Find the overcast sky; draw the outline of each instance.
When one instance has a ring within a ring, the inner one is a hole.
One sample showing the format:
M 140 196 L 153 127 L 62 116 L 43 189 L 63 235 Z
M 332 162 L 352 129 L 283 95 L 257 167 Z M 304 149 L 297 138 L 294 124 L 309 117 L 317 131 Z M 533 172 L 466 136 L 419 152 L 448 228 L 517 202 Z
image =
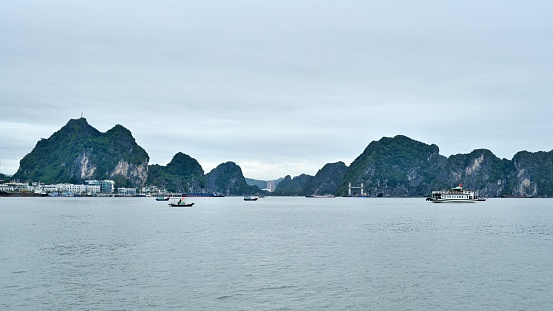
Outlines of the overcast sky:
M 238 164 L 247 178 L 274 179 L 287 175 L 314 174 L 325 164 L 341 161 L 349 165 L 372 141 L 401 134 L 425 143 L 438 145 L 443 156 L 468 152 L 480 148 L 490 149 L 497 157 L 511 159 L 517 151 L 549 151 L 553 149 L 553 1 L 466 0 L 460 1 L 399 0 L 273 1 L 246 0 L 240 1 L 123 0 L 35 1 L 0 1 L 0 172 L 14 174 L 21 158 L 31 151 L 40 138 L 47 138 L 82 113 L 91 125 L 104 133 L 118 123 L 129 129 L 150 157 L 150 164 L 166 165 L 178 151 L 197 159 L 206 173 L 222 162 L 232 161 Z

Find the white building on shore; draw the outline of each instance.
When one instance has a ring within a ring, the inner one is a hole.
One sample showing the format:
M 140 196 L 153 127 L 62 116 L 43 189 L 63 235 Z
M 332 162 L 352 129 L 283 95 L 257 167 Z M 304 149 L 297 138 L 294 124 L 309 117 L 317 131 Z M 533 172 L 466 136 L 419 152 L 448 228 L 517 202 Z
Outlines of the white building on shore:
M 4 183 L 0 184 L 0 191 L 11 192 L 28 192 L 43 193 L 57 195 L 86 195 L 91 196 L 103 193 L 110 194 L 114 192 L 114 181 L 110 180 L 94 181 L 96 180 L 90 180 L 85 182 L 85 184 L 76 184 L 62 183 L 45 185 L 39 182 L 28 183 L 12 182 Z
M 14 182 L 0 183 L 0 191 L 5 192 L 29 192 L 45 194 L 52 196 L 115 196 L 137 196 L 138 192 L 137 188 L 129 188 L 123 187 L 117 188 L 117 194 L 114 194 L 115 182 L 112 180 L 88 180 L 83 184 L 74 184 L 66 183 L 50 184 L 46 185 L 39 182 L 27 183 Z M 143 191 L 140 195 L 146 196 Z M 155 187 L 157 191 L 160 191 Z
M 130 188 L 120 187 L 122 188 L 117 188 L 117 191 L 118 195 L 127 196 L 136 196 L 137 192 L 137 189 L 135 188 Z

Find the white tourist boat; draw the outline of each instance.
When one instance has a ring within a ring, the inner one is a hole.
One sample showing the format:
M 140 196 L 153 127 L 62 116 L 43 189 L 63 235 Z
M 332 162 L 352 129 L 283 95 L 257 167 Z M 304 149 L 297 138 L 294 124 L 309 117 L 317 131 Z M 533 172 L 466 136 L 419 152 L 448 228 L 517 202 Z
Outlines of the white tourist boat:
M 430 201 L 434 203 L 472 203 L 480 201 L 485 201 L 485 199 L 478 197 L 476 191 L 472 190 L 467 190 L 463 189 L 462 183 L 458 186 L 447 190 L 433 191 L 431 197 L 427 198 L 427 201 Z

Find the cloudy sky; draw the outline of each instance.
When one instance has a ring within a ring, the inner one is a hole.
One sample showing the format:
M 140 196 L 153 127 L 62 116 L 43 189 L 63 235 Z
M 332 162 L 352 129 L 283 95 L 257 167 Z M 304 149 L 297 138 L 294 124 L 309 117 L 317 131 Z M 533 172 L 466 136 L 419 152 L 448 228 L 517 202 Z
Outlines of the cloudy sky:
M 197 159 L 207 173 L 222 162 L 232 161 L 240 165 L 246 178 L 273 179 L 287 175 L 314 174 L 326 163 L 342 161 L 349 165 L 372 141 L 401 134 L 428 144 L 437 144 L 445 157 L 485 147 L 501 158 L 511 159 L 517 151 L 551 151 L 553 142 L 553 1 L 470 0 L 456 1 L 285 0 L 273 1 L 246 0 L 236 1 L 132 0 L 26 1 L 0 1 L 0 172 L 14 174 L 21 158 L 31 151 L 40 138 L 46 138 L 82 113 L 91 125 L 104 133 L 118 123 L 126 127 L 150 156 L 150 163 L 166 165 L 178 151 Z

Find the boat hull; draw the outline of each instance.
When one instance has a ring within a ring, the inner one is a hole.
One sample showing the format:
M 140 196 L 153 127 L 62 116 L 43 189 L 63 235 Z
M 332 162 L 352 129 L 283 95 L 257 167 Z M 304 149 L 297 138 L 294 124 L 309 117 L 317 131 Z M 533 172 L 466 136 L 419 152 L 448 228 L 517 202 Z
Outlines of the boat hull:
M 185 197 L 225 197 L 225 195 L 217 193 L 183 193 L 182 196 Z
M 335 198 L 335 196 L 333 195 L 307 195 L 306 198 Z
M 45 193 L 21 192 L 10 192 L 0 191 L 0 197 L 46 197 L 49 195 Z
M 195 204 L 194 203 L 184 204 L 174 204 L 170 203 L 169 206 L 174 207 L 191 207 Z
M 474 203 L 478 201 L 479 200 L 474 200 L 456 199 L 440 199 L 436 200 L 429 200 L 433 203 Z

